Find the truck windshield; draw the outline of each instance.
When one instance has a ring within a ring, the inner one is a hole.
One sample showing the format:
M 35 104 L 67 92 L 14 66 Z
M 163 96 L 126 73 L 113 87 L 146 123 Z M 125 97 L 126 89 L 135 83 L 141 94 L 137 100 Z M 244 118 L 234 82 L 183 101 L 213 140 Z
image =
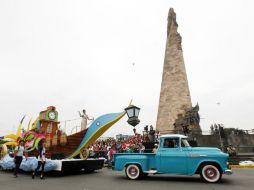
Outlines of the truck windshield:
M 182 139 L 181 142 L 181 146 L 184 147 L 190 147 L 189 143 L 188 143 L 187 139 Z

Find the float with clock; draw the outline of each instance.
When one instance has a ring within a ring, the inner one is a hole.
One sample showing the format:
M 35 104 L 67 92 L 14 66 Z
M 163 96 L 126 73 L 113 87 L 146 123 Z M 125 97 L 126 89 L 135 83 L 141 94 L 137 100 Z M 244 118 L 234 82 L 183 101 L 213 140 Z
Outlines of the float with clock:
M 24 119 L 23 117 L 18 130 L 17 135 L 12 134 L 1 137 L 4 139 L 13 138 L 13 142 L 8 141 L 8 145 L 6 143 L 5 150 L 7 145 L 15 146 L 20 140 L 24 141 L 25 145 L 25 151 L 29 157 L 37 156 L 38 143 L 39 145 L 42 140 L 46 143 L 46 158 L 54 162 L 55 165 L 54 170 L 66 172 L 70 171 L 81 170 L 89 171 L 90 172 L 102 168 L 104 164 L 104 159 L 88 159 L 89 154 L 88 147 L 94 143 L 100 136 L 114 124 L 118 121 L 125 115 L 125 111 L 116 113 L 105 114 L 95 119 L 88 128 L 80 131 L 73 134 L 69 135 L 65 133 L 59 129 L 58 113 L 54 106 L 50 106 L 45 110 L 40 112 L 38 117 L 32 125 L 32 129 L 26 130 L 21 131 L 21 125 Z M 3 148 L 0 150 L 4 150 Z

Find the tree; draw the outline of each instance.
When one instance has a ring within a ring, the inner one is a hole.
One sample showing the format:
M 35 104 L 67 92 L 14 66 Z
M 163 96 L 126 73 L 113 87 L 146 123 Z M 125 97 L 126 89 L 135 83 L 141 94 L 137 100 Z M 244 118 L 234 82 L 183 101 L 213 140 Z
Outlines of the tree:
M 221 137 L 221 138 L 225 138 L 226 136 L 224 131 L 224 127 L 222 125 L 218 124 L 219 128 L 219 133 Z
M 246 134 L 246 131 L 242 130 L 244 129 L 232 128 L 224 128 L 224 131 L 225 135 L 235 134 L 239 135 L 237 134 Z

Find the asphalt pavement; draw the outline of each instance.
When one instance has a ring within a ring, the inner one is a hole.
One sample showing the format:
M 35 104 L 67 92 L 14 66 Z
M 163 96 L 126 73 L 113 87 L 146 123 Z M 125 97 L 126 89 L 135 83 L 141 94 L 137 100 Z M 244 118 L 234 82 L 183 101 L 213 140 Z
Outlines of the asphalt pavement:
M 150 175 L 146 178 L 141 180 L 128 180 L 125 176 L 125 172 L 116 172 L 104 167 L 103 169 L 90 174 L 85 174 L 81 173 L 61 176 L 54 174 L 48 174 L 44 180 L 41 180 L 38 175 L 35 179 L 32 179 L 30 173 L 20 173 L 17 179 L 12 176 L 12 172 L 0 171 L 0 190 L 162 190 L 167 189 L 178 190 L 212 190 L 216 189 L 227 190 L 249 190 L 254 188 L 254 169 L 233 169 L 234 174 L 229 176 L 223 175 L 222 180 L 216 184 L 211 184 L 203 182 L 198 175 L 192 176 L 161 175 Z

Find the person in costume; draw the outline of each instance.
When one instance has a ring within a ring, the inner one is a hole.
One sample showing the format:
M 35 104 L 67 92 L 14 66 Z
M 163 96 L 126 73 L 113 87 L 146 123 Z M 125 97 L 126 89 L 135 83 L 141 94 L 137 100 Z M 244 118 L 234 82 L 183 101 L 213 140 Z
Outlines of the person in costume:
M 82 118 L 81 123 L 81 130 L 85 130 L 87 127 L 87 121 L 90 120 L 94 120 L 94 118 L 89 118 L 89 117 L 86 113 L 86 112 L 85 108 L 82 112 L 82 114 L 79 112 L 78 112 L 81 118 Z
M 41 173 L 40 178 L 43 179 L 44 179 L 44 168 L 46 161 L 45 150 L 46 150 L 45 146 L 46 148 L 46 143 L 41 141 L 38 148 L 38 165 L 34 172 L 32 174 L 32 178 L 33 180 L 36 174 L 40 168 L 41 166 Z

